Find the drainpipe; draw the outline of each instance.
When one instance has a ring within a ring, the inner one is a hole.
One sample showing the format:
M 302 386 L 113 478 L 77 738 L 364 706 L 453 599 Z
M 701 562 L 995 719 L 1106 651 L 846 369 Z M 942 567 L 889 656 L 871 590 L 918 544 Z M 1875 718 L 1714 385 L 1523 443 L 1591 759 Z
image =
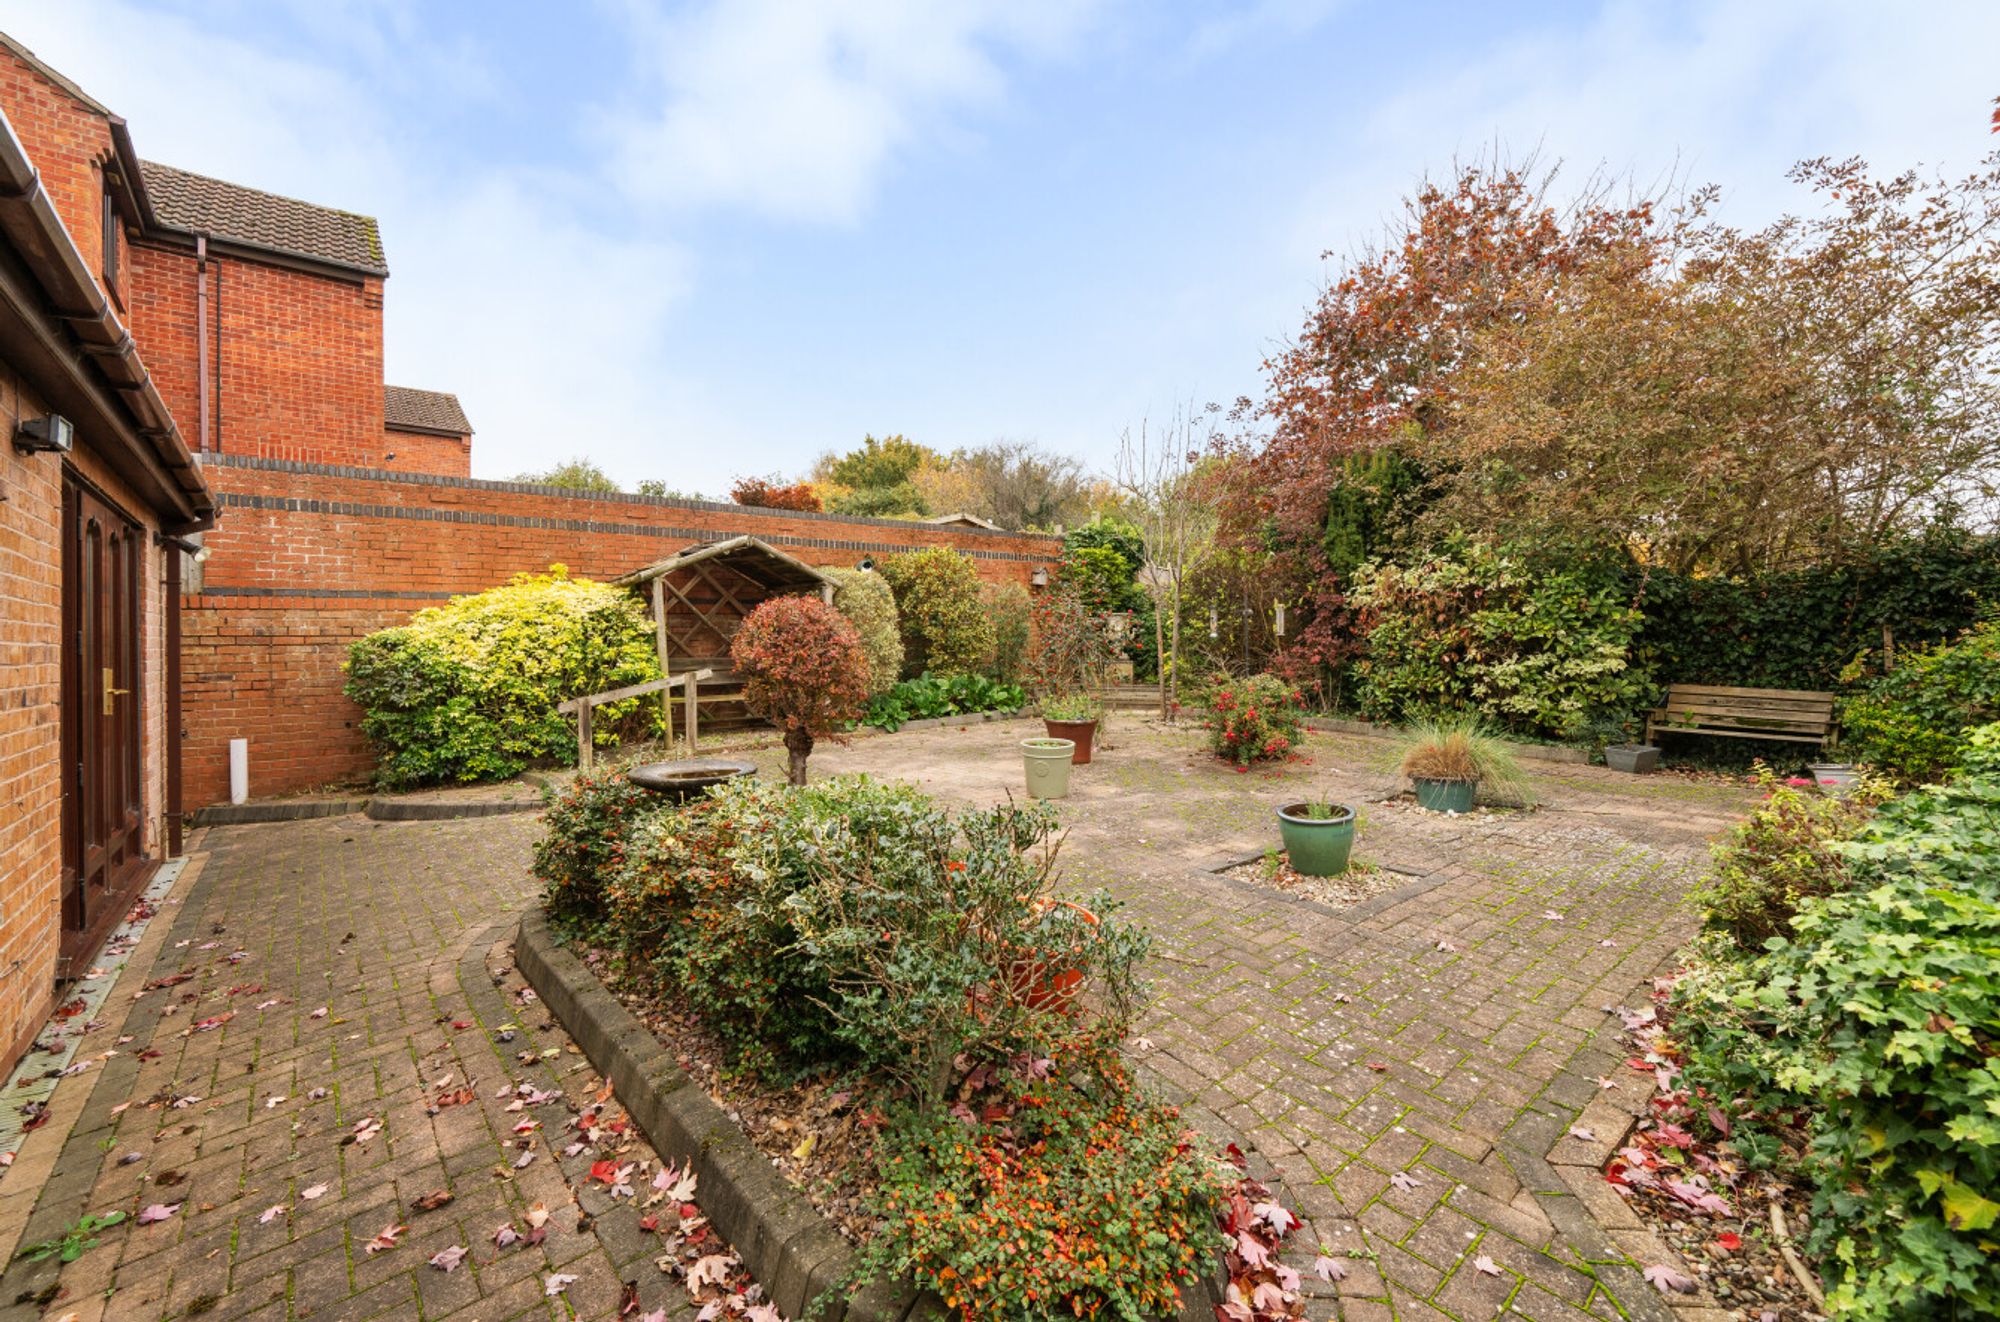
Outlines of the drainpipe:
M 181 599 L 183 548 L 186 544 L 178 539 L 162 539 L 166 571 L 164 591 L 165 742 L 167 857 L 179 857 L 183 851 L 183 803 L 182 658 Z
M 209 324 L 207 234 L 198 234 L 196 239 L 197 275 L 196 281 L 197 349 L 198 368 L 197 387 L 198 414 L 197 453 L 205 453 L 211 449 L 210 415 Z

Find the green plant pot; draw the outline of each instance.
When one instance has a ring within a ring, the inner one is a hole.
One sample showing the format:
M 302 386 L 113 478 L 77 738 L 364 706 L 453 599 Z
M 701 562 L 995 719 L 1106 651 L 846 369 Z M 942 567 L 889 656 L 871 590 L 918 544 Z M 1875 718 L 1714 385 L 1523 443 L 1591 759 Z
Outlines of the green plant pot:
M 1031 799 L 1059 799 L 1067 796 L 1075 744 L 1069 739 L 1033 738 L 1021 741 L 1026 773 L 1027 793 Z
M 1299 802 L 1277 808 L 1281 835 L 1291 867 L 1302 875 L 1321 877 L 1338 876 L 1347 870 L 1355 834 L 1356 815 L 1352 806 L 1331 805 L 1336 814 L 1332 818 L 1316 819 L 1306 815 L 1308 804 Z
M 1477 782 L 1468 780 L 1443 780 L 1414 778 L 1415 796 L 1420 807 L 1437 812 L 1466 813 L 1473 809 Z

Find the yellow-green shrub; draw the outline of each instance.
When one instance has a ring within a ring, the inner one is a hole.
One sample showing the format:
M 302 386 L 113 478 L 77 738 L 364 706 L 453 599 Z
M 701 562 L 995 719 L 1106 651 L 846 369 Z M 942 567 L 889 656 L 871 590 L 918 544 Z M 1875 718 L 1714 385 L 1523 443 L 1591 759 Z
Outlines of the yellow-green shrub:
M 659 677 L 652 628 L 637 597 L 622 589 L 571 577 L 557 564 L 545 575 L 522 574 L 500 587 L 421 611 L 408 623 L 357 639 L 348 650 L 346 693 L 364 710 L 363 730 L 379 751 L 378 781 L 390 787 L 511 777 L 536 762 L 572 763 L 577 749 L 573 719 L 555 710 L 562 701 Z M 635 723 L 651 723 L 640 698 L 596 709 L 595 744 L 613 746 Z
M 828 568 L 820 571 L 836 582 L 834 604 L 859 632 L 869 664 L 871 696 L 891 689 L 900 679 L 904 652 L 896 603 L 889 585 L 880 574 L 862 570 Z

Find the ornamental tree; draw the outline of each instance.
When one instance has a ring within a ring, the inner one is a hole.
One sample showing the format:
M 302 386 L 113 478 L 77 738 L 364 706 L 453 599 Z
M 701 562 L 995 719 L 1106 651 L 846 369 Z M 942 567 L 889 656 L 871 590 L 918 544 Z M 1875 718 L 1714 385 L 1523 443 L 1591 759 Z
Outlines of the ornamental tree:
M 807 760 L 817 738 L 846 742 L 840 726 L 860 718 L 869 694 L 871 667 L 859 632 L 836 608 L 815 597 L 785 596 L 768 599 L 749 614 L 731 644 L 731 660 L 745 683 L 744 700 L 750 711 L 782 727 L 789 756 L 788 782 L 796 787 L 807 784 Z

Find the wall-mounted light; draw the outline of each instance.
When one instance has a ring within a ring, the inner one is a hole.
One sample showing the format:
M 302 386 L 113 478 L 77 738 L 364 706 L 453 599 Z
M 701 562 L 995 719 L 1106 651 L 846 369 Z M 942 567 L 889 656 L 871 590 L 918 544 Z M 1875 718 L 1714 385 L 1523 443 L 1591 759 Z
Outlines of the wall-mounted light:
M 857 562 L 856 568 L 862 572 L 871 572 L 877 567 L 872 557 L 864 556 L 861 560 Z
M 1036 587 L 1046 587 L 1049 582 L 1049 576 L 1047 568 L 1042 566 L 1038 566 L 1031 572 L 1031 584 Z
M 18 423 L 13 442 L 16 449 L 24 453 L 48 452 L 69 454 L 74 442 L 73 426 L 69 420 L 59 415 L 51 414 L 39 419 L 24 419 Z

